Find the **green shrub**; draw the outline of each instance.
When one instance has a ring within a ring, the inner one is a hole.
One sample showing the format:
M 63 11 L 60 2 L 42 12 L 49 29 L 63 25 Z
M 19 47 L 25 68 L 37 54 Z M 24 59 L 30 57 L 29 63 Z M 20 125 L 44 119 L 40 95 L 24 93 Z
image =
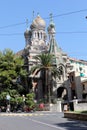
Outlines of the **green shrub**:
M 28 107 L 31 108 L 31 109 L 35 107 L 34 97 L 34 93 L 30 93 L 26 95 L 26 97 L 25 102 Z

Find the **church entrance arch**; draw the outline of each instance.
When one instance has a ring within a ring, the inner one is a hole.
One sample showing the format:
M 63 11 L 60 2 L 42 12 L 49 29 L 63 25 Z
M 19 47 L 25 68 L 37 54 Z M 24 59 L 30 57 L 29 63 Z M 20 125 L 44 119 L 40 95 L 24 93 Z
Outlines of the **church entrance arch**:
M 64 100 L 68 100 L 68 96 L 67 89 L 64 87 L 59 87 L 57 90 L 57 98 L 60 98 Z

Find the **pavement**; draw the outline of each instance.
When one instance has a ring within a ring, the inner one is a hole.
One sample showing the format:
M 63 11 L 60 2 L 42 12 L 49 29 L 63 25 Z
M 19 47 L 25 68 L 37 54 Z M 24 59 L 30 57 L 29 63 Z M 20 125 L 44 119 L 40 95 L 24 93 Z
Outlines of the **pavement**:
M 87 130 L 87 123 L 86 121 L 74 120 L 66 118 L 64 118 L 64 113 L 59 112 L 43 111 L 34 111 L 36 112 L 31 112 L 25 113 L 27 112 L 23 113 L 25 112 L 18 113 L 14 113 L 10 112 L 11 113 L 1 112 L 0 115 L 0 130 L 2 129 L 5 130 L 12 130 L 12 128 L 14 129 L 13 130 L 17 129 L 16 127 L 18 126 L 18 130 L 20 126 L 21 127 L 20 129 L 22 130 L 24 129 L 28 130 L 29 129 L 36 130 L 36 128 L 40 127 L 41 130 L 48 129 L 46 130 L 50 129 L 49 130 L 53 129 L 64 130 Z M 5 120 L 5 124 L 3 126 L 3 120 Z M 28 124 L 26 125 L 25 126 L 25 121 Z M 6 129 L 2 127 L 7 126 Z M 22 123 L 21 122 L 21 126 L 20 123 L 20 119 Z M 17 125 L 14 124 L 16 123 Z M 13 127 L 11 128 L 9 127 Z M 9 124 L 11 125 L 8 125 Z M 29 127 L 26 127 L 27 126 Z M 34 126 L 36 127 L 33 127 Z

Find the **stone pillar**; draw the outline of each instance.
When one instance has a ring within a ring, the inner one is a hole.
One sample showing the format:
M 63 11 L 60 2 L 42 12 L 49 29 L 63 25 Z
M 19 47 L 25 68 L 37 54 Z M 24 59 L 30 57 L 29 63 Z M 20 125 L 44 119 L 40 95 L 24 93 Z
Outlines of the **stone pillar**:
M 74 111 L 78 110 L 77 109 L 78 104 L 77 106 L 78 103 L 78 100 L 76 98 L 74 101 L 73 99 Z
M 57 101 L 57 110 L 58 112 L 62 112 L 62 108 L 61 101 Z
M 57 103 L 55 104 L 50 104 L 50 111 L 62 112 L 62 108 L 61 101 L 57 101 Z

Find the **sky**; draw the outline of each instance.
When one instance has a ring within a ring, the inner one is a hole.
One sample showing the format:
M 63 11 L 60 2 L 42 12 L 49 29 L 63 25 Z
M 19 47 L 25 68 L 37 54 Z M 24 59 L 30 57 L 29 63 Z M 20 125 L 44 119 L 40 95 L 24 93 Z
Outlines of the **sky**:
M 1 0 L 0 3 L 0 51 L 2 51 L 7 48 L 11 49 L 15 53 L 25 48 L 25 42 L 24 33 L 27 27 L 31 25 L 33 19 L 37 17 L 38 12 L 40 16 L 44 19 L 46 23 L 46 27 L 48 27 L 50 19 L 49 18 L 50 13 L 54 14 L 53 15 L 53 20 L 55 24 L 56 30 L 56 40 L 59 47 L 62 48 L 63 51 L 68 54 L 69 57 L 83 60 L 87 60 L 87 18 L 86 20 L 87 12 L 87 0 Z M 26 24 L 26 19 L 28 19 L 28 24 Z M 34 11 L 34 15 L 33 13 Z

